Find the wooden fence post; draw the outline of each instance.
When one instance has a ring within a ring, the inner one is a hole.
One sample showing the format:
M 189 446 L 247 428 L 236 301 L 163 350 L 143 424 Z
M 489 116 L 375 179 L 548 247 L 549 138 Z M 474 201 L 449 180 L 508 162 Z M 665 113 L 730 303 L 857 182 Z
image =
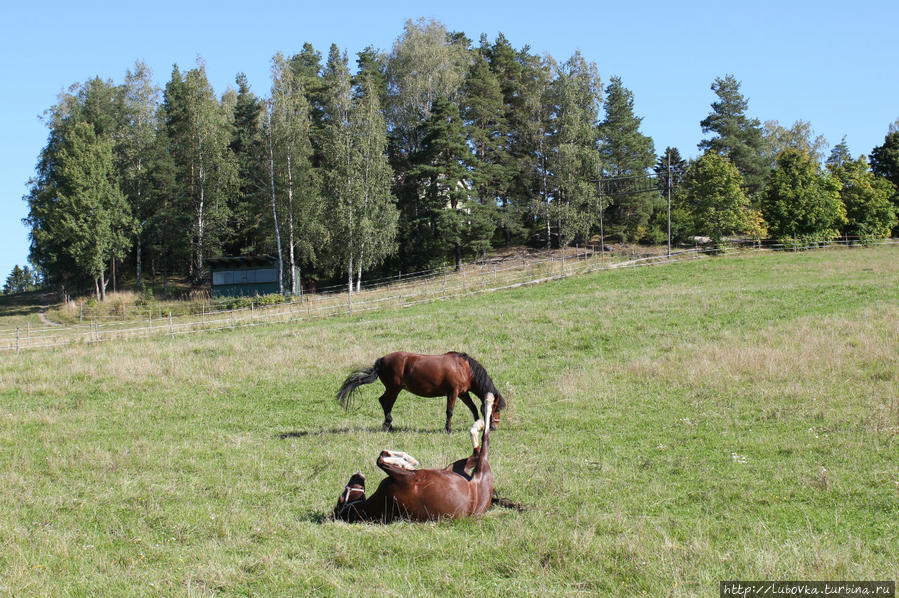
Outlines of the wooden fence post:
M 172 315 L 171 311 L 169 311 L 169 316 L 170 334 L 172 339 L 174 339 L 174 333 Z

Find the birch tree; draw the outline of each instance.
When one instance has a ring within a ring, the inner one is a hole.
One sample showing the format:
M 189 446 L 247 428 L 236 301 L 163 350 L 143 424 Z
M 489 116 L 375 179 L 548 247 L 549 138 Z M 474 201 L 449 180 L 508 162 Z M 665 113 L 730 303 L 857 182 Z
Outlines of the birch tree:
M 286 216 L 290 292 L 294 294 L 300 291 L 300 259 L 315 263 L 322 238 L 321 205 L 315 175 L 311 162 L 312 155 L 310 110 L 302 77 L 279 52 L 272 60 L 271 131 L 274 146 L 272 159 L 273 173 L 272 190 L 274 203 L 276 171 L 283 200 L 283 210 Z
M 122 179 L 122 189 L 129 201 L 132 213 L 136 219 L 135 226 L 135 271 L 137 288 L 141 290 L 143 283 L 142 268 L 144 228 L 152 214 L 152 208 L 147 199 L 148 173 L 148 163 L 152 158 L 158 123 L 157 114 L 159 106 L 160 89 L 152 82 L 152 73 L 145 63 L 137 61 L 132 69 L 127 71 L 123 88 L 123 123 L 119 153 L 121 161 L 120 171 Z
M 330 233 L 329 260 L 332 266 L 346 274 L 348 294 L 354 293 L 354 275 L 357 279 L 356 289 L 360 287 L 362 269 L 380 263 L 392 250 L 396 227 L 396 215 L 389 189 L 391 174 L 385 157 L 386 139 L 375 90 L 369 84 L 358 100 L 354 102 L 346 56 L 341 54 L 336 46 L 332 44 L 324 76 L 327 87 L 327 106 L 325 118 L 324 155 L 326 178 L 324 187 L 326 219 Z
M 190 215 L 190 250 L 189 277 L 194 284 L 202 284 L 204 277 L 204 259 L 210 253 L 219 251 L 227 215 L 228 197 L 236 190 L 236 166 L 229 148 L 231 120 L 226 110 L 219 104 L 207 79 L 204 66 L 199 64 L 182 77 L 176 66 L 165 92 L 166 124 L 171 149 L 177 165 L 182 206 Z

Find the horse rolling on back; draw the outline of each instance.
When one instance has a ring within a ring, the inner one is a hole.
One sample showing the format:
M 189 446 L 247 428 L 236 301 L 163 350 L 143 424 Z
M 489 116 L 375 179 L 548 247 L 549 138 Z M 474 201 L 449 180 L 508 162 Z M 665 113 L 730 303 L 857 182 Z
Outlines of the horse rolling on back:
M 488 392 L 484 407 L 484 420 L 478 419 L 471 428 L 472 454 L 467 458 L 461 459 L 442 469 L 416 469 L 418 461 L 404 453 L 384 450 L 378 458 L 377 464 L 387 475 L 370 499 L 365 497 L 365 476 L 358 472 L 350 478 L 333 511 L 333 518 L 350 522 L 363 521 L 378 521 L 386 523 L 402 518 L 418 521 L 481 515 L 491 506 L 494 485 L 493 474 L 488 461 L 490 429 L 483 423 L 491 417 L 493 395 Z M 483 435 L 479 447 L 478 438 L 482 431 Z
M 345 408 L 350 403 L 354 392 L 359 386 L 371 383 L 379 378 L 386 389 L 379 399 L 385 417 L 382 429 L 392 431 L 392 409 L 400 390 L 405 389 L 414 394 L 425 397 L 446 396 L 446 412 L 445 431 L 449 433 L 456 399 L 461 399 L 471 412 L 475 421 L 479 419 L 478 411 L 469 393 L 473 393 L 481 399 L 483 412 L 485 399 L 488 393 L 496 397 L 490 428 L 495 429 L 500 419 L 499 412 L 506 407 L 506 402 L 483 367 L 473 358 L 464 353 L 450 352 L 440 355 L 425 355 L 403 352 L 394 352 L 377 359 L 372 367 L 354 372 L 347 377 L 337 394 L 337 398 Z

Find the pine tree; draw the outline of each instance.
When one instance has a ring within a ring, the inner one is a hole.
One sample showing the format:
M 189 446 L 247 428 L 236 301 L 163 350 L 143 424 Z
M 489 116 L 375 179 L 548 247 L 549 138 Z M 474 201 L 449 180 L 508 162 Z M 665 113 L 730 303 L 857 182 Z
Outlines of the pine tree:
M 433 260 L 442 256 L 448 248 L 458 270 L 462 267 L 462 256 L 467 247 L 469 214 L 473 208 L 471 200 L 473 194 L 470 164 L 473 159 L 466 139 L 464 126 L 457 106 L 442 97 L 435 101 L 430 117 L 420 126 L 421 150 L 414 155 L 412 160 L 413 166 L 408 172 L 410 181 L 414 183 L 417 200 L 415 213 L 408 215 L 418 235 L 418 249 L 420 258 Z
M 496 213 L 501 221 L 507 245 L 516 224 L 508 209 L 509 201 L 508 192 L 513 172 L 511 158 L 508 149 L 508 125 L 505 118 L 503 98 L 498 79 L 492 71 L 482 49 L 476 53 L 461 94 L 461 115 L 465 123 L 467 139 L 474 151 L 470 159 L 472 164 L 472 177 L 484 214 Z
M 266 217 L 267 193 L 266 145 L 263 135 L 263 122 L 266 103 L 251 91 L 248 80 L 242 72 L 236 76 L 237 92 L 233 113 L 233 129 L 229 147 L 235 163 L 237 191 L 231 197 L 228 211 L 227 236 L 223 244 L 223 252 L 227 255 L 254 254 L 267 250 L 269 236 Z
M 743 177 L 750 196 L 763 190 L 769 169 L 764 154 L 765 146 L 760 122 L 745 115 L 749 103 L 740 92 L 740 83 L 731 75 L 727 75 L 723 78 L 716 78 L 711 87 L 719 99 L 712 104 L 712 112 L 700 123 L 703 133 L 713 133 L 717 136 L 699 142 L 699 149 L 704 152 L 711 150 L 728 158 L 737 168 Z
M 826 165 L 830 168 L 839 167 L 848 162 L 853 160 L 845 137 L 845 135 L 839 144 L 833 147 L 829 156 L 826 161 Z
M 653 140 L 639 131 L 642 118 L 635 116 L 633 110 L 633 93 L 622 85 L 619 77 L 612 77 L 606 91 L 606 98 L 604 103 L 605 119 L 599 124 L 600 150 L 603 178 L 644 176 L 652 166 L 655 160 Z M 623 240 L 636 241 L 645 236 L 650 216 L 658 201 L 658 193 L 651 192 L 613 195 L 610 221 L 611 227 Z

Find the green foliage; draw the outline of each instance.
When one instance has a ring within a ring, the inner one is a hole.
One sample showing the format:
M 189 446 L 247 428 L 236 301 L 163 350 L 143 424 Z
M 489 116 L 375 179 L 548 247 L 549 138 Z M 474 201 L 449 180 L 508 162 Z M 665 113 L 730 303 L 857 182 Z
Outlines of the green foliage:
M 728 158 L 737 168 L 744 180 L 751 196 L 760 192 L 764 187 L 769 168 L 765 156 L 765 143 L 759 119 L 749 118 L 745 113 L 749 104 L 740 91 L 741 83 L 732 75 L 728 74 L 723 78 L 717 77 L 710 87 L 719 99 L 712 104 L 712 112 L 699 123 L 703 133 L 712 133 L 716 135 L 700 142 L 698 147 L 703 152 L 711 150 Z
M 599 207 L 599 199 L 595 181 L 600 163 L 600 156 L 597 150 L 597 127 L 601 93 L 601 85 L 596 65 L 586 61 L 578 51 L 565 62 L 554 67 L 555 78 L 548 90 L 548 99 L 553 111 L 545 167 L 548 187 L 546 197 L 548 226 L 556 229 L 560 246 L 583 241 L 588 237 Z
M 822 172 L 817 162 L 806 153 L 788 148 L 778 156 L 776 164 L 762 198 L 762 211 L 774 237 L 785 241 L 816 242 L 837 237 L 840 229 L 846 222 L 846 210 L 840 198 L 841 182 L 831 174 Z
M 895 186 L 899 189 L 899 130 L 889 132 L 885 137 L 883 144 L 874 148 L 871 153 L 871 167 L 874 173 L 889 180 Z
M 379 264 L 393 252 L 397 218 L 394 198 L 390 190 L 392 174 L 386 155 L 387 138 L 376 86 L 371 79 L 363 76 L 359 94 L 353 94 L 346 56 L 341 54 L 336 46 L 332 45 L 324 75 L 327 90 L 326 117 L 323 140 L 323 164 L 326 170 L 324 193 L 325 199 L 324 212 L 328 225 L 331 241 L 327 258 L 332 268 L 345 274 L 351 291 L 354 275 L 360 287 L 362 270 Z
M 459 269 L 461 266 L 463 253 L 470 250 L 485 250 L 489 245 L 494 229 L 486 206 L 480 206 L 473 198 L 471 164 L 474 160 L 467 143 L 465 127 L 456 105 L 444 99 L 438 99 L 433 106 L 431 115 L 421 128 L 421 151 L 415 154 L 408 174 L 414 186 L 410 191 L 415 194 L 415 213 L 409 215 L 414 227 L 412 230 L 423 236 L 432 236 L 434 240 L 418 250 L 433 262 L 441 261 L 449 254 Z M 426 251 L 427 246 L 431 247 L 430 256 Z
M 39 275 L 30 268 L 27 265 L 23 268 L 16 264 L 7 278 L 2 288 L 2 293 L 8 295 L 28 292 L 37 289 L 39 284 Z
M 840 196 L 846 209 L 847 221 L 844 231 L 849 235 L 857 236 L 864 240 L 884 238 L 889 236 L 891 232 L 897 225 L 897 209 L 889 200 L 895 194 L 896 188 L 892 183 L 870 171 L 865 156 L 861 155 L 857 160 L 846 159 L 838 166 L 829 167 L 831 171 L 841 182 Z
M 751 223 L 749 200 L 743 190 L 743 179 L 735 166 L 726 158 L 712 151 L 708 151 L 691 165 L 683 180 L 684 194 L 683 203 L 690 212 L 692 224 L 695 228 L 695 234 L 709 237 L 719 245 L 725 236 L 749 232 Z
M 765 155 L 769 165 L 773 167 L 777 156 L 786 149 L 793 149 L 807 153 L 819 162 L 824 162 L 824 153 L 828 145 L 826 140 L 822 135 L 815 136 L 810 123 L 799 119 L 788 129 L 782 126 L 776 121 L 765 121 L 764 128 Z
M 166 136 L 174 163 L 175 186 L 169 199 L 186 218 L 189 234 L 184 236 L 188 244 L 184 249 L 189 256 L 189 276 L 192 283 L 200 284 L 204 281 L 205 258 L 221 253 L 232 198 L 237 191 L 237 178 L 238 166 L 229 147 L 233 137 L 233 108 L 219 103 L 207 79 L 204 65 L 200 63 L 182 76 L 177 67 L 173 68 L 172 78 L 165 88 L 164 103 Z
M 633 110 L 633 93 L 623 86 L 619 77 L 612 77 L 606 89 L 606 96 L 604 104 L 605 118 L 599 125 L 599 150 L 603 177 L 615 177 L 638 176 L 647 172 L 655 162 L 653 140 L 639 131 L 642 118 L 635 116 Z M 638 241 L 643 237 L 658 199 L 657 193 L 617 194 L 610 199 L 613 208 L 609 211 L 608 229 L 625 241 Z

